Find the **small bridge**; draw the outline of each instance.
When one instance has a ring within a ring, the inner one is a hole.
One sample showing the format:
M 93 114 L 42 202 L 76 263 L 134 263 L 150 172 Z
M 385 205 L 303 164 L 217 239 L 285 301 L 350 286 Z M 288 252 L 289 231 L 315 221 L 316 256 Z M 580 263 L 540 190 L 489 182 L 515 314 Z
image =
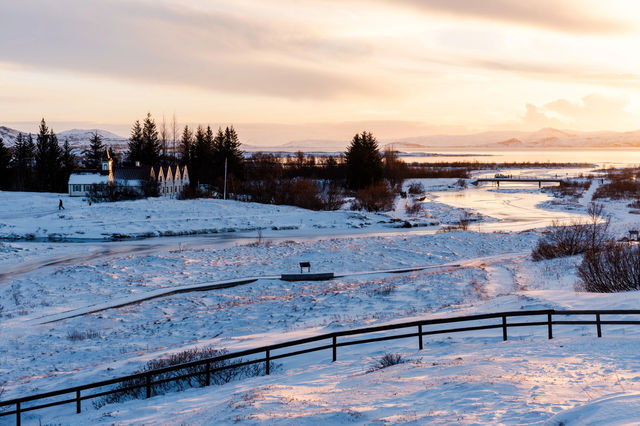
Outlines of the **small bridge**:
M 542 183 L 561 183 L 564 179 L 554 178 L 512 178 L 507 177 L 503 178 L 480 178 L 473 181 L 472 184 L 477 186 L 479 184 L 485 182 L 495 182 L 499 188 L 500 182 L 517 182 L 534 183 L 538 183 L 538 186 L 541 187 Z

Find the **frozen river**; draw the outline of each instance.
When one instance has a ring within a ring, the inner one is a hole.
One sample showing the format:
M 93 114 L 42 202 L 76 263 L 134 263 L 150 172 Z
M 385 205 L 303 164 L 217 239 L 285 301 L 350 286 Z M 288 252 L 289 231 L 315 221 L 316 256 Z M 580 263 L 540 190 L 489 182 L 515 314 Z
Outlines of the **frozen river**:
M 472 224 L 470 230 L 483 232 L 504 231 L 522 231 L 530 229 L 549 226 L 555 221 L 569 222 L 573 220 L 581 220 L 586 218 L 585 214 L 571 212 L 564 209 L 554 209 L 542 208 L 542 204 L 553 200 L 553 196 L 539 190 L 536 184 L 501 184 L 500 189 L 489 185 L 470 186 L 462 191 L 448 191 L 431 193 L 431 197 L 434 201 L 452 206 L 471 210 L 493 219 Z
M 476 186 L 469 185 L 464 189 L 450 189 L 446 190 L 432 188 L 425 193 L 427 200 L 443 205 L 444 216 L 455 217 L 458 213 L 455 208 L 460 208 L 480 213 L 485 220 L 471 223 L 469 230 L 479 232 L 511 231 L 515 232 L 549 226 L 555 221 L 568 221 L 585 218 L 583 207 L 574 211 L 568 210 L 566 204 L 552 206 L 553 196 L 540 190 L 536 184 L 502 184 L 499 189 L 489 184 Z M 18 262 L 8 258 L 0 263 L 0 282 L 6 282 L 15 276 L 44 268 L 54 269 L 62 265 L 78 264 L 97 259 L 105 260 L 112 257 L 130 254 L 143 254 L 204 248 L 219 249 L 258 242 L 258 231 L 209 234 L 151 238 L 139 240 L 112 241 L 82 240 L 53 243 L 49 241 L 17 242 L 12 244 L 33 250 L 33 255 L 24 257 Z M 388 225 L 373 224 L 362 228 L 341 228 L 273 230 L 264 229 L 260 234 L 262 239 L 274 242 L 288 241 L 306 242 L 336 238 L 355 238 L 381 236 L 434 234 L 442 228 L 437 226 L 399 228 Z M 588 170 L 544 170 L 547 175 L 584 173 Z M 540 170 L 512 170 L 508 172 L 520 176 L 542 175 Z M 582 204 L 588 203 L 595 185 L 584 196 Z M 430 206 L 426 206 L 424 210 L 429 211 Z M 448 213 L 447 206 L 452 207 Z

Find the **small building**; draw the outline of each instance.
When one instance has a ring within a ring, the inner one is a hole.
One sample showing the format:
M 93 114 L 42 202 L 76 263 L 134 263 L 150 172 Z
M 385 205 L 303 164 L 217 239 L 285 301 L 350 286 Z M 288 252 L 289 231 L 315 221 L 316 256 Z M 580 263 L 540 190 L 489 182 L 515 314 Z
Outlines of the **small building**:
M 103 184 L 113 184 L 131 189 L 141 195 L 145 194 L 145 185 L 150 181 L 158 181 L 158 195 L 174 198 L 179 196 L 190 183 L 187 166 L 150 167 L 137 165 L 133 167 L 113 167 L 113 163 L 110 159 L 102 164 L 102 173 L 90 172 L 75 172 L 70 175 L 69 182 L 69 195 L 85 197 L 89 195 L 92 185 Z
M 139 194 L 144 196 L 144 186 L 150 179 L 154 179 L 152 175 L 152 168 L 148 166 L 137 166 L 133 167 L 117 167 L 113 169 L 113 180 L 109 181 L 114 182 L 116 185 L 130 188 Z
M 87 196 L 92 186 L 98 184 L 108 184 L 108 175 L 106 175 L 95 173 L 72 173 L 69 178 L 68 184 L 69 196 Z
M 179 166 L 155 167 L 151 172 L 151 177 L 158 180 L 158 192 L 160 196 L 174 198 L 179 196 L 182 192 L 190 183 L 187 165 L 181 167 Z

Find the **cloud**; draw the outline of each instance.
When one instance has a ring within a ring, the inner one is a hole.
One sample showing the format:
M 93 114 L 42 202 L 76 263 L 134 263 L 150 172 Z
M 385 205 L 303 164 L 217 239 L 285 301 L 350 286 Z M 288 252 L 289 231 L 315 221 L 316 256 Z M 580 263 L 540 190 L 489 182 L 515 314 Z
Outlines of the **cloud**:
M 572 101 L 565 99 L 560 99 L 538 106 L 531 104 L 526 104 L 526 111 L 521 120 L 518 127 L 531 130 L 546 127 L 555 127 L 588 130 L 604 130 L 612 128 L 622 128 L 633 129 L 638 127 L 639 117 L 628 111 L 629 100 L 627 98 L 606 96 L 598 94 L 590 94 L 577 101 Z
M 616 87 L 640 87 L 640 74 L 589 70 L 587 65 L 581 66 L 574 64 L 566 64 L 546 62 L 540 62 L 503 58 L 498 59 L 456 55 L 451 54 L 449 58 L 432 56 L 421 58 L 426 62 L 450 66 L 484 70 L 498 72 L 508 73 L 521 76 L 536 78 L 541 78 L 571 83 L 580 82 Z
M 627 23 L 611 19 L 601 15 L 587 13 L 588 5 L 583 2 L 570 1 L 544 0 L 529 1 L 497 0 L 383 0 L 396 5 L 401 3 L 413 8 L 427 12 L 461 16 L 470 18 L 504 22 L 513 24 L 537 27 L 563 32 L 583 34 L 596 33 L 616 33 L 626 31 L 630 28 Z
M 597 94 L 591 94 L 584 97 L 578 102 L 574 102 L 564 99 L 559 99 L 544 105 L 544 109 L 551 111 L 573 120 L 597 120 L 606 117 L 608 118 L 615 117 L 619 119 L 632 119 L 634 115 L 626 110 L 629 103 L 629 99 L 622 97 L 609 97 Z
M 561 127 L 564 123 L 557 119 L 550 117 L 545 114 L 544 110 L 534 105 L 530 104 L 526 104 L 526 111 L 522 119 L 522 125 L 529 129 L 537 129 L 545 127 Z
M 158 2 L 124 1 L 120 0 L 97 2 L 82 0 L 27 0 L 0 3 L 0 62 L 12 63 L 39 69 L 49 69 L 97 74 L 112 77 L 200 87 L 209 90 L 292 98 L 335 98 L 347 94 L 369 95 L 384 92 L 383 88 L 369 83 L 354 71 L 340 70 L 328 65 L 347 57 L 366 56 L 370 50 L 366 44 L 346 43 L 313 34 L 300 27 L 277 24 L 244 15 L 221 11 L 209 12 Z

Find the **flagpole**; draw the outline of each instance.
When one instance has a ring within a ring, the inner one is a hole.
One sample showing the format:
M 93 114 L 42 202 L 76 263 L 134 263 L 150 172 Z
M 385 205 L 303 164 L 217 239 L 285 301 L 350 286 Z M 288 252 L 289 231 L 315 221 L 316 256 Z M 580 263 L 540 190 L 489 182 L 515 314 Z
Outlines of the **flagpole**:
M 227 186 L 227 159 L 225 156 L 225 162 L 224 181 L 224 188 L 223 199 L 226 200 Z

